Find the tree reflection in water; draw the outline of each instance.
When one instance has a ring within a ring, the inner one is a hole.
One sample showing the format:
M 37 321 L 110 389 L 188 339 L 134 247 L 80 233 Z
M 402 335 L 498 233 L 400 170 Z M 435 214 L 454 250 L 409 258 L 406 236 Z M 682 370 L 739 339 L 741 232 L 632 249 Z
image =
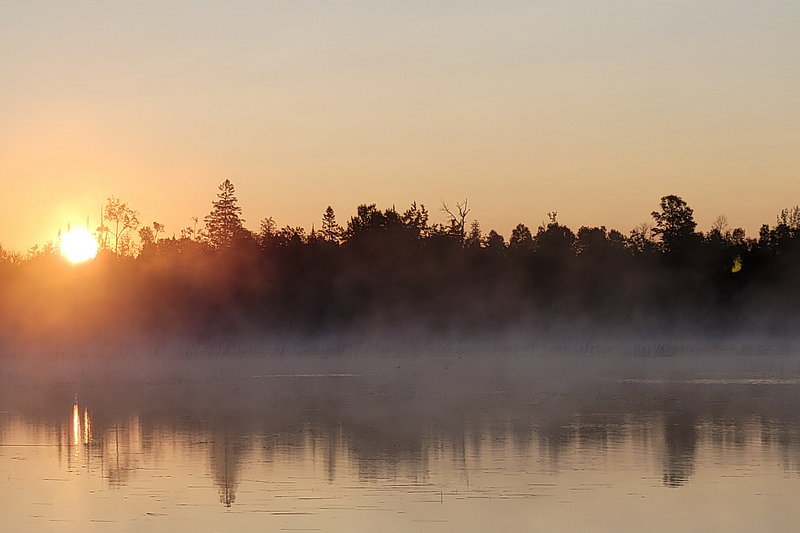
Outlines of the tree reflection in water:
M 225 371 L 204 369 L 179 380 L 168 376 L 99 381 L 85 380 L 43 390 L 43 383 L 21 383 L 0 389 L 3 410 L 22 414 L 20 418 L 0 418 L 0 436 L 20 431 L 14 424 L 32 428 L 57 428 L 36 438 L 61 444 L 65 435 L 72 446 L 61 447 L 70 462 L 81 452 L 84 461 L 99 464 L 110 487 L 125 487 L 144 465 L 204 449 L 209 474 L 224 506 L 234 506 L 243 468 L 255 462 L 277 465 L 319 460 L 324 478 L 332 484 L 341 470 L 356 471 L 363 482 L 384 479 L 426 480 L 445 456 L 453 469 L 466 475 L 494 453 L 519 456 L 528 469 L 559 473 L 613 461 L 624 463 L 637 454 L 654 458 L 664 487 L 680 487 L 692 481 L 700 450 L 721 454 L 750 447 L 781 450 L 785 469 L 797 473 L 800 448 L 800 415 L 795 383 L 698 383 L 687 379 L 638 381 L 593 371 L 563 380 L 563 362 L 550 360 L 504 361 L 504 372 L 488 372 L 474 364 L 458 366 L 452 361 L 418 358 L 399 371 L 396 361 L 316 361 L 308 364 L 346 367 L 347 371 L 334 374 L 285 371 L 290 360 L 233 361 Z M 367 367 L 364 372 L 350 372 L 353 366 Z M 72 418 L 64 417 L 72 404 Z
M 663 479 L 664 484 L 669 487 L 679 487 L 689 480 L 694 471 L 694 463 L 698 440 L 698 433 L 697 422 L 694 414 L 686 412 L 670 413 L 664 418 L 664 439 L 665 455 Z

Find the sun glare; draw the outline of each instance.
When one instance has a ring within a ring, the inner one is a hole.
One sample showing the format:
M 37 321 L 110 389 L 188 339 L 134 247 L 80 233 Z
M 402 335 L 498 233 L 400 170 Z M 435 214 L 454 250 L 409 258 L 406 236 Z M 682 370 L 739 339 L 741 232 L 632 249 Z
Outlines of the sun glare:
M 71 261 L 75 263 L 86 261 L 95 257 L 98 250 L 98 243 L 88 230 L 82 227 L 78 227 L 70 230 L 63 238 L 61 244 L 62 253 Z

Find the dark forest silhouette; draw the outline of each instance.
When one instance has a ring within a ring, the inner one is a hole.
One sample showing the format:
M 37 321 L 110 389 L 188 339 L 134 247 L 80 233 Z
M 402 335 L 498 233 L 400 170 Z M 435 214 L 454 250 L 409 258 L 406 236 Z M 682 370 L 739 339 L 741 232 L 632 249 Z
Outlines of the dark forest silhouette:
M 268 335 L 309 335 L 395 331 L 437 335 L 479 335 L 514 331 L 523 334 L 688 334 L 721 335 L 748 332 L 791 335 L 800 321 L 800 207 L 782 210 L 774 225 L 763 225 L 757 238 L 746 238 L 743 229 L 730 229 L 720 216 L 708 233 L 698 232 L 691 207 L 677 195 L 663 197 L 650 225 L 642 224 L 627 235 L 601 226 L 572 229 L 560 223 L 555 212 L 534 232 L 520 223 L 507 239 L 493 230 L 484 235 L 477 220 L 468 225 L 468 202 L 441 206 L 446 222 L 432 223 L 426 207 L 415 203 L 404 211 L 362 204 L 343 226 L 330 206 L 322 215 L 320 228 L 279 227 L 272 218 L 262 220 L 258 232 L 246 229 L 232 182 L 225 180 L 200 230 L 196 224 L 166 238 L 163 224 L 140 225 L 137 212 L 115 197 L 110 198 L 95 234 L 102 248 L 95 261 L 73 266 L 60 257 L 57 242 L 33 249 L 24 257 L 0 249 L 0 331 L 6 340 L 105 339 L 134 334 L 152 338 L 230 339 Z

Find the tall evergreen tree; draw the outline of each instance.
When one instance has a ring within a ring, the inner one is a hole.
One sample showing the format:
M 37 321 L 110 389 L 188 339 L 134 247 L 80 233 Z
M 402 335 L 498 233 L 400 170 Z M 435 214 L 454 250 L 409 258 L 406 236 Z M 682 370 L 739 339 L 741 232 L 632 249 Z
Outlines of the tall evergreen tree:
M 230 247 L 236 237 L 245 231 L 243 225 L 244 220 L 241 216 L 242 209 L 237 204 L 238 200 L 235 195 L 234 186 L 228 178 L 219 187 L 218 200 L 212 202 L 212 210 L 204 219 L 209 243 L 212 248 L 219 249 Z
M 341 227 L 336 221 L 334 210 L 331 206 L 328 206 L 322 218 L 322 227 L 320 232 L 324 240 L 330 242 L 339 243 L 341 238 L 342 232 L 343 231 Z
M 480 224 L 478 220 L 473 220 L 471 224 L 470 231 L 465 240 L 465 247 L 475 249 L 480 248 L 483 238 L 482 232 Z

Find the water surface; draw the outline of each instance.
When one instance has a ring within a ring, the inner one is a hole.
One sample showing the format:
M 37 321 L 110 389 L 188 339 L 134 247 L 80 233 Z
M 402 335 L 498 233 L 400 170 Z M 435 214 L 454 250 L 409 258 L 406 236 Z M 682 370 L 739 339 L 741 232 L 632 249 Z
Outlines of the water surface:
M 792 353 L 686 353 L 663 356 L 605 353 L 568 353 L 561 349 L 555 353 L 366 355 L 196 356 L 166 358 L 62 355 L 33 360 L 29 357 L 4 358 L 0 364 L 0 499 L 5 531 L 600 531 L 792 531 L 800 518 L 800 359 Z

